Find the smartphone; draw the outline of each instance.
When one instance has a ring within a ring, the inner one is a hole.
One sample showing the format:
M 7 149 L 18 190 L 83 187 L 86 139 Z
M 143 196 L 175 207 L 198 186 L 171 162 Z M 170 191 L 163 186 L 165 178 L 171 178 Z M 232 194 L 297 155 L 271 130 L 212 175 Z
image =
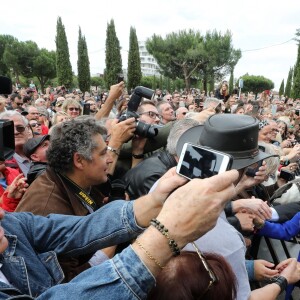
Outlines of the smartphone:
M 255 167 L 250 168 L 250 167 L 247 168 L 245 173 L 246 175 L 251 177 L 255 177 L 255 173 L 257 172 L 262 165 L 263 161 L 264 160 L 257 162 Z
M 118 73 L 117 83 L 119 83 L 123 81 L 124 81 L 124 75 L 120 73 L 119 75 Z
M 286 170 L 283 170 L 281 169 L 279 177 L 283 179 L 288 182 L 289 181 L 291 181 L 295 179 L 295 174 Z
M 176 170 L 178 174 L 188 179 L 200 178 L 201 179 L 210 177 L 218 174 L 224 172 L 230 168 L 232 163 L 232 156 L 228 154 L 224 153 L 208 148 L 202 146 L 194 145 L 189 143 L 185 143 L 182 150 Z
M 298 109 L 297 110 L 296 108 L 295 113 L 298 117 L 300 114 L 300 110 Z
M 275 104 L 271 105 L 271 107 L 272 115 L 275 116 L 277 112 L 277 105 L 273 105 Z
M 200 98 L 198 97 L 195 98 L 195 103 L 197 106 L 198 108 L 200 103 Z
M 90 115 L 90 103 L 84 103 L 83 108 L 83 115 Z

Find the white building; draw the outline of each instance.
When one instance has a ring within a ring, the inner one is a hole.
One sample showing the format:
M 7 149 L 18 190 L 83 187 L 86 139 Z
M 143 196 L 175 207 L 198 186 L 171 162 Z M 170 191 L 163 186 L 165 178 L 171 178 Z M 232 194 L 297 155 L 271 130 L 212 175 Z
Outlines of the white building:
M 159 67 L 156 61 L 153 56 L 149 54 L 146 48 L 145 41 L 140 41 L 138 42 L 139 46 L 139 50 L 141 63 L 141 67 L 142 75 L 145 76 L 151 76 L 155 75 L 158 76 L 160 75 L 159 68 Z

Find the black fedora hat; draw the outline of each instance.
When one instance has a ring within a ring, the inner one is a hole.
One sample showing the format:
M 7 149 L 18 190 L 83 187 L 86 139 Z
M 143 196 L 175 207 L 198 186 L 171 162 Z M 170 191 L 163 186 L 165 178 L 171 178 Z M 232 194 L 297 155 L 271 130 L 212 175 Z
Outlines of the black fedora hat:
M 210 117 L 204 124 L 189 129 L 179 138 L 176 149 L 177 156 L 179 157 L 181 153 L 183 145 L 186 143 L 196 144 L 209 147 L 215 150 L 227 153 L 233 156 L 232 169 L 241 169 L 274 155 L 262 152 L 258 147 L 258 136 L 259 128 L 257 119 L 251 116 L 231 114 L 217 114 Z

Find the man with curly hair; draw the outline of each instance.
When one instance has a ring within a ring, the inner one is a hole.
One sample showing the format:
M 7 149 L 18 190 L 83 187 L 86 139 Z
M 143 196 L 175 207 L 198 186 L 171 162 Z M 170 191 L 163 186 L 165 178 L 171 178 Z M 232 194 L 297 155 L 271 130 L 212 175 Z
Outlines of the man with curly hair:
M 48 166 L 45 172 L 36 179 L 30 186 L 24 195 L 16 210 L 20 212 L 31 212 L 38 215 L 46 216 L 51 213 L 56 213 L 68 215 L 86 216 L 101 207 L 104 196 L 102 192 L 104 187 L 99 185 L 107 182 L 109 166 L 112 161 L 111 154 L 107 150 L 108 148 L 102 136 L 106 134 L 106 129 L 100 125 L 92 118 L 80 119 L 62 123 L 54 127 L 51 134 L 50 145 L 47 152 Z M 68 281 L 90 265 L 86 264 L 90 257 L 73 261 L 70 259 L 60 260 L 63 269 L 67 280 Z

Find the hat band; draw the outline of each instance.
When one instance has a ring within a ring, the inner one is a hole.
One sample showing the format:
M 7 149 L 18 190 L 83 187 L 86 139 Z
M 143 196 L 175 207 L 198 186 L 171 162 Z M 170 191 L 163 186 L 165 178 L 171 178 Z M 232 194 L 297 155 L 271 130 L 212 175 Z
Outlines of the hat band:
M 259 152 L 258 148 L 254 149 L 245 151 L 223 151 L 233 156 L 234 159 L 247 159 L 256 157 L 259 153 Z

